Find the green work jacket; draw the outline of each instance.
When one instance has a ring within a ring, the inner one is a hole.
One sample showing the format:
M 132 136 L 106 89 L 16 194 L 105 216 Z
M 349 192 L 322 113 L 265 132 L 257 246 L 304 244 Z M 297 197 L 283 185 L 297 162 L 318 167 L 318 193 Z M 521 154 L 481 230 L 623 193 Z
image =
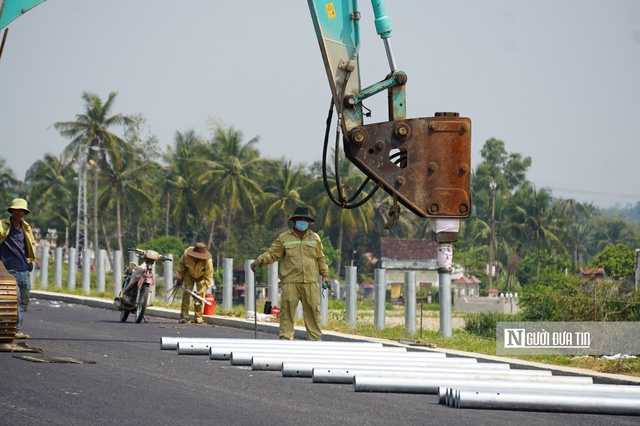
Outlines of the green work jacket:
M 323 246 L 320 237 L 314 232 L 307 229 L 301 240 L 292 229 L 289 230 L 279 235 L 268 250 L 257 258 L 260 264 L 271 264 L 281 259 L 279 270 L 282 282 L 282 284 L 293 283 L 318 283 L 318 275 L 325 277 L 328 275 L 328 269 L 323 251 Z
M 25 221 L 21 219 L 21 225 L 24 233 L 25 243 L 25 255 L 27 263 L 33 263 L 35 260 L 35 239 L 32 232 L 31 226 Z M 6 219 L 2 219 L 0 222 L 0 244 L 2 244 L 9 234 L 11 225 L 11 218 Z

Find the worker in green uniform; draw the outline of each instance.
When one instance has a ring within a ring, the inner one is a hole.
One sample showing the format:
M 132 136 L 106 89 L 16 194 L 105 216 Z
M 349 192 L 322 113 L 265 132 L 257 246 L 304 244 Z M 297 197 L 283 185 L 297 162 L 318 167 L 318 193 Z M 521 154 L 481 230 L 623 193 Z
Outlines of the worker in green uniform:
M 213 281 L 213 273 L 212 256 L 203 243 L 197 243 L 196 245 L 187 249 L 180 258 L 177 273 L 178 273 L 177 286 L 184 285 L 188 290 L 195 291 L 200 297 L 204 298 L 206 289 L 212 285 Z M 190 294 L 184 291 L 182 297 L 180 323 L 183 324 L 188 323 L 190 302 Z M 199 324 L 203 322 L 203 303 L 194 297 L 194 322 Z
M 294 340 L 294 315 L 299 302 L 302 302 L 304 323 L 309 340 L 321 340 L 322 332 L 320 326 L 320 288 L 317 276 L 322 276 L 323 287 L 328 285 L 328 268 L 326 264 L 321 240 L 319 236 L 308 228 L 310 223 L 315 221 L 307 207 L 297 207 L 289 220 L 293 223 L 292 228 L 278 236 L 269 249 L 258 257 L 250 266 L 254 272 L 257 267 L 275 262 L 281 259 L 280 270 L 282 289 L 280 312 L 280 324 L 279 335 L 280 339 Z

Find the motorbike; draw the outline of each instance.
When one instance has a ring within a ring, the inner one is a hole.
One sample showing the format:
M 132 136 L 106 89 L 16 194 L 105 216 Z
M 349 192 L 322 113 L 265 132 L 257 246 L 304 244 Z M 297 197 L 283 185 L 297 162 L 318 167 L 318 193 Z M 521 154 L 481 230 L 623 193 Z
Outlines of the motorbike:
M 120 322 L 126 322 L 130 314 L 134 312 L 136 324 L 142 322 L 149 302 L 151 289 L 154 285 L 153 264 L 157 261 L 173 260 L 153 250 L 129 249 L 129 252 L 134 252 L 144 261 L 139 266 L 132 262 L 130 267 L 125 270 L 123 281 L 122 290 L 119 295 L 114 299 L 114 303 L 120 312 Z

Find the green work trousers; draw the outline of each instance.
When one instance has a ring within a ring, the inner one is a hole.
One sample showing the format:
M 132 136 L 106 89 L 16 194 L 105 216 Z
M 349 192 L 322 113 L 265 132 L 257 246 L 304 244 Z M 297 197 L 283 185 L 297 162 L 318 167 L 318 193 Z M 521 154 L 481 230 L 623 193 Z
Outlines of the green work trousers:
M 303 314 L 304 322 L 307 333 L 307 338 L 314 341 L 321 340 L 322 333 L 320 325 L 321 316 L 320 311 L 320 298 L 319 283 L 287 283 L 283 284 L 282 289 L 280 312 L 280 318 L 279 339 L 293 340 L 294 336 L 294 316 L 299 302 L 302 301 Z
M 194 282 L 189 276 L 185 276 L 183 280 L 183 285 L 188 289 L 195 292 L 204 299 L 207 285 L 206 279 L 199 282 Z M 183 290 L 181 308 L 181 318 L 189 319 L 189 311 L 191 295 Z M 194 298 L 194 315 L 195 319 L 202 319 L 203 315 L 203 302 Z

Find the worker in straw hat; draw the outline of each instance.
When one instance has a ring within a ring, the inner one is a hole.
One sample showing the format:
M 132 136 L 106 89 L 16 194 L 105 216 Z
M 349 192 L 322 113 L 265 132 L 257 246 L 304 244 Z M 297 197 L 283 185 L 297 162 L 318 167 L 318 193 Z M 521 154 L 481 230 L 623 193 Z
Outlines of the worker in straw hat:
M 0 223 L 0 259 L 9 273 L 15 277 L 17 285 L 18 305 L 18 317 L 17 332 L 14 338 L 21 339 L 31 338 L 21 331 L 25 314 L 29 303 L 30 293 L 30 275 L 35 259 L 35 240 L 30 225 L 22 218 L 29 213 L 26 199 L 16 198 L 7 210 L 12 215 L 7 219 L 3 219 Z
M 251 265 L 253 272 L 260 266 L 273 263 L 281 259 L 280 270 L 282 285 L 282 297 L 280 309 L 280 324 L 279 335 L 280 339 L 294 340 L 294 315 L 299 302 L 302 304 L 304 322 L 309 340 L 321 340 L 320 290 L 318 276 L 322 276 L 323 288 L 328 287 L 328 269 L 325 259 L 322 242 L 318 234 L 309 229 L 309 224 L 315 221 L 308 207 L 301 206 L 296 208 L 290 220 L 293 225 L 291 229 L 279 235 L 268 250 L 257 258 Z
M 203 243 L 197 243 L 196 245 L 187 249 L 180 258 L 177 273 L 178 273 L 177 286 L 185 285 L 183 286 L 191 291 L 195 291 L 200 297 L 204 298 L 206 289 L 212 285 L 213 281 L 213 273 L 212 256 Z M 182 324 L 187 323 L 189 318 L 190 296 L 189 292 L 183 292 L 181 307 L 181 315 L 179 321 Z M 194 322 L 199 323 L 203 323 L 203 305 L 201 301 L 194 298 Z

